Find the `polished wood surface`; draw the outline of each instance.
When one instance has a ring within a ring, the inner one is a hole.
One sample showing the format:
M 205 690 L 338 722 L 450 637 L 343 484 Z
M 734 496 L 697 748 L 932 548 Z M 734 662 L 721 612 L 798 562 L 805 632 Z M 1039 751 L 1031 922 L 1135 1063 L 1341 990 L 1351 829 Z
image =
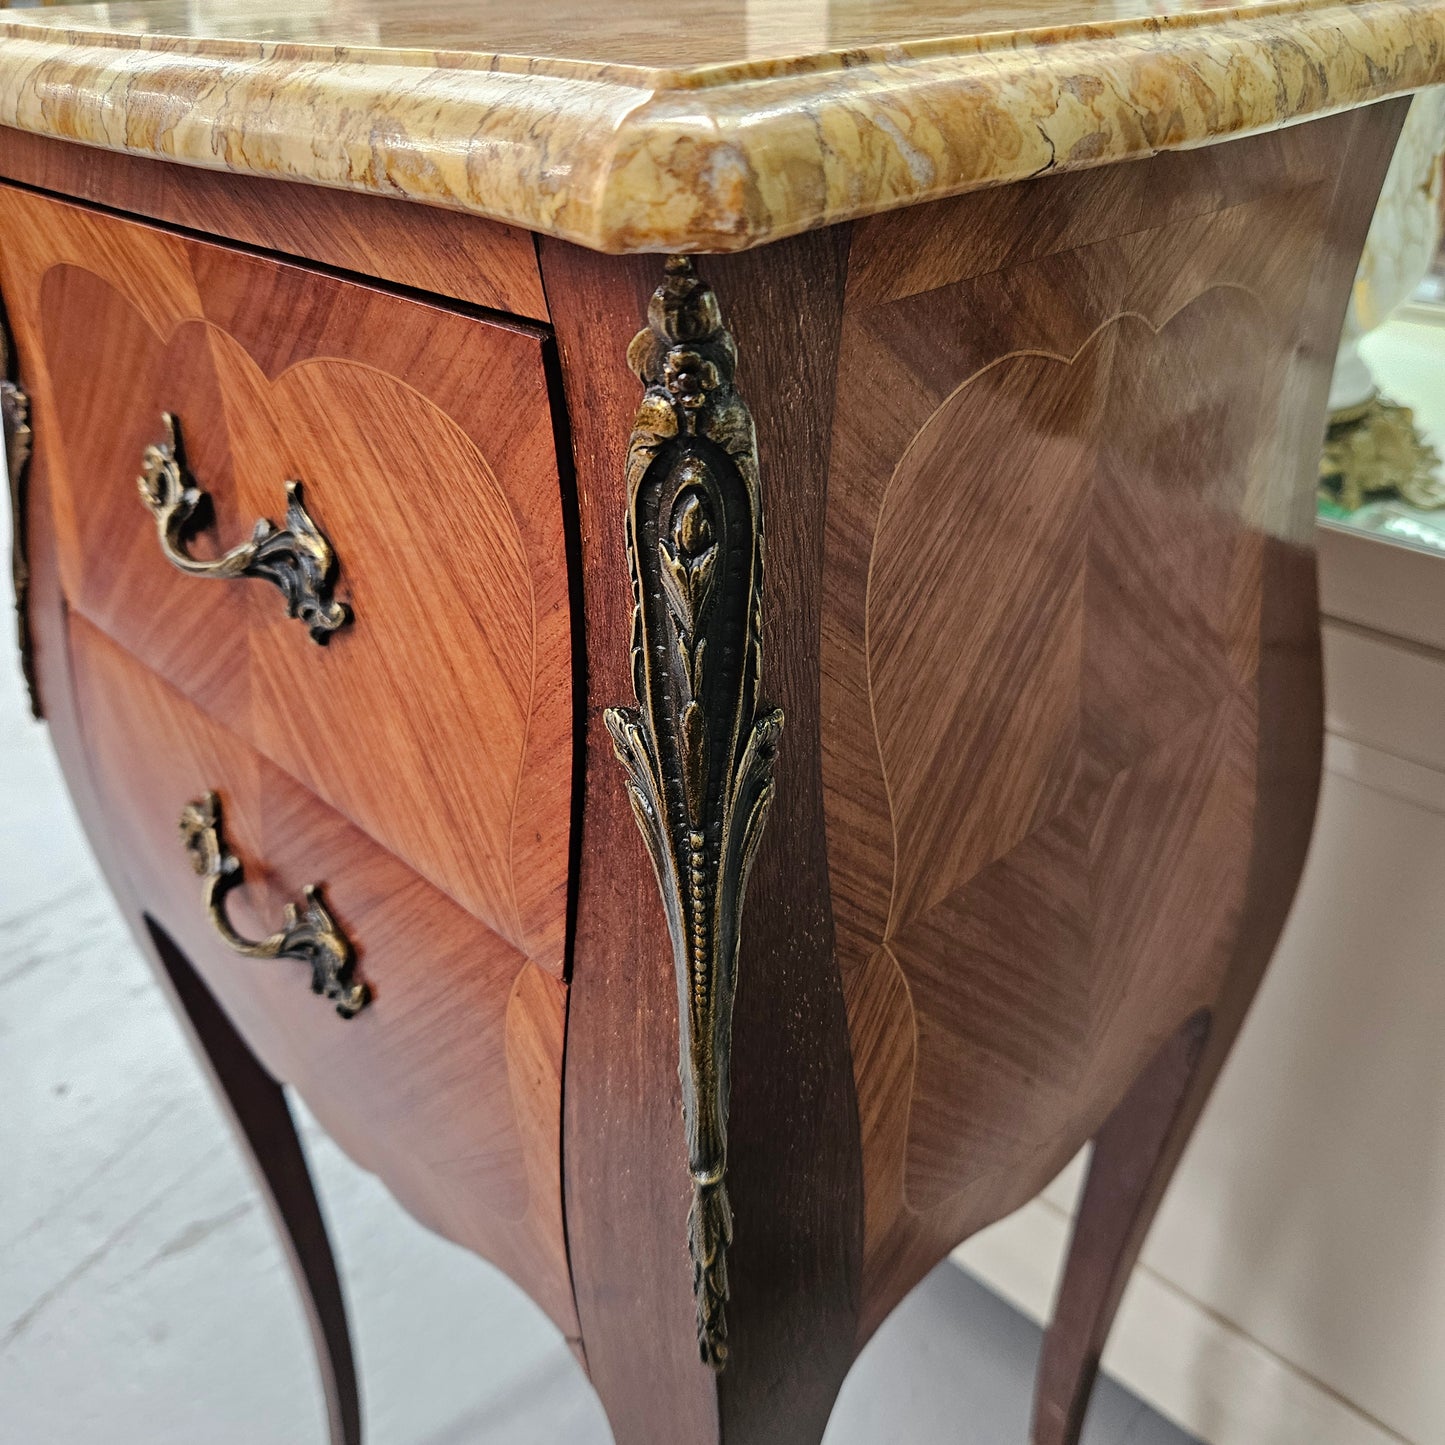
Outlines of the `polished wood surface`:
M 332 1445 L 355 1445 L 360 1428 L 359 1402 L 344 1302 L 323 1220 L 293 1121 L 276 1085 L 211 996 L 203 997 L 204 984 L 147 915 L 128 870 L 124 837 L 111 828 L 105 805 L 95 785 L 82 731 L 68 636 L 68 611 L 61 589 L 45 446 L 31 459 L 29 516 L 15 521 L 28 525 L 33 553 L 29 615 L 36 644 L 36 666 L 49 736 L 59 758 L 69 793 L 103 874 L 138 947 L 176 1013 L 232 1135 L 247 1162 L 279 1234 L 287 1266 L 303 1302 L 315 1350 Z
M 1260 696 L 1310 637 L 1270 637 L 1260 608 L 1290 549 L 1308 550 L 1314 489 L 1305 436 L 1322 409 L 1329 360 L 1304 343 L 1338 316 L 1349 278 L 1344 252 L 1317 266 L 1339 211 L 1355 229 L 1368 214 L 1394 117 L 1379 111 L 1230 146 L 1231 183 L 1212 212 L 1137 230 L 1138 205 L 1117 205 L 1115 234 L 926 290 L 852 307 L 845 321 L 829 501 L 823 687 L 830 871 L 858 1082 L 868 1203 L 863 1322 L 865 1334 L 950 1245 L 1024 1202 L 1085 1141 L 1165 1037 L 1219 994 L 1248 938 L 1246 907 L 1254 840 L 1313 805 L 1319 695 L 1308 689 L 1287 699 L 1299 756 L 1279 764 L 1298 784 L 1281 794 L 1261 771 Z M 1182 190 L 1171 171 L 1195 159 L 1169 157 L 1131 168 L 1138 196 Z M 977 204 L 1028 218 L 1048 197 L 1039 187 Z M 1339 191 L 1340 159 L 1358 139 L 1361 160 Z M 967 239 L 935 252 L 967 273 Z M 935 218 L 967 230 L 967 205 L 958 201 Z M 1291 584 L 1313 586 L 1307 564 Z
M 1141 1073 L 1096 1135 L 1072 1244 L 1039 1363 L 1031 1445 L 1072 1445 L 1080 1436 L 1108 1331 L 1152 1213 L 1145 1203 L 1158 1176 L 1157 1167 L 1196 1079 L 1212 1021 L 1212 1011 L 1205 1008 L 1186 1020 Z
M 496 325 L 14 190 L 0 209 L 0 270 L 37 420 L 48 436 L 64 586 L 76 608 L 422 872 L 545 970 L 561 978 L 564 963 L 571 756 L 571 629 L 556 456 L 540 336 L 525 327 Z M 179 417 L 191 470 L 212 499 L 215 521 L 194 547 L 223 549 L 246 539 L 257 518 L 281 519 L 286 479 L 302 479 L 308 507 L 340 557 L 339 591 L 356 620 L 318 649 L 262 583 L 198 581 L 168 565 L 135 484 L 145 446 L 162 439 L 161 413 Z
M 1066 1270 L 1041 1359 L 1035 1406 L 1034 1445 L 1077 1445 L 1097 1362 L 1127 1282 L 1161 1199 L 1230 1052 L 1284 926 L 1309 849 L 1323 748 L 1323 682 L 1319 643 L 1319 605 L 1313 550 L 1268 539 L 1260 575 L 1256 825 L 1233 957 L 1209 1010 L 1207 1033 L 1195 1044 L 1199 1015 L 1185 1022 L 1110 1116 L 1097 1138 Z M 1314 457 L 1346 301 L 1377 193 L 1407 109 L 1395 105 L 1353 117 L 1333 159 L 1337 185 L 1312 267 L 1308 292 L 1315 300 L 1299 317 L 1293 377 L 1285 386 L 1292 406 L 1278 418 L 1280 468 L 1293 473 L 1298 510 L 1288 527 L 1303 536 L 1313 533 Z
M 716 1378 L 698 1366 L 684 1231 L 690 1187 L 679 1113 L 676 994 L 662 908 L 600 712 L 631 697 L 628 641 L 631 601 L 623 539 L 625 449 L 640 391 L 616 342 L 636 328 L 661 273 L 655 263 L 613 261 L 544 241 L 542 266 L 558 332 L 576 455 L 588 648 L 585 796 L 568 1040 L 566 1143 L 569 1244 L 588 1365 L 620 1443 L 817 1439 L 849 1362 L 861 1240 L 861 1190 L 846 1030 L 827 907 L 817 736 L 817 624 L 821 510 L 847 233 L 831 232 L 707 266 L 742 357 L 738 381 L 751 409 L 769 476 L 788 477 L 788 490 L 767 497 L 762 694 L 788 718 L 775 771 L 778 789 L 754 866 L 744 913 L 734 1020 L 728 1186 L 736 1214 L 728 1370 Z
M 309 259 L 332 267 L 541 322 L 548 319 L 532 235 L 516 228 L 385 197 L 298 186 L 279 181 L 178 168 L 160 161 L 75 145 L 23 131 L 0 129 L 0 178 L 271 251 Z
M 362 1445 L 362 1421 L 357 1378 L 342 1289 L 322 1214 L 310 1177 L 305 1152 L 282 1087 L 261 1066 L 245 1041 L 175 943 L 149 918 L 143 926 L 151 957 L 176 1013 L 186 1023 L 193 1047 L 232 1116 L 245 1150 L 254 1162 L 257 1185 L 270 1208 L 301 1291 L 322 1375 L 332 1445 Z
M 180 947 L 272 1076 L 294 1086 L 341 1148 L 384 1180 L 411 1212 L 438 1232 L 492 1259 L 516 1278 L 566 1331 L 573 1330 L 560 1205 L 559 1121 L 565 996 L 563 986 L 149 672 L 83 618 L 74 617 L 69 632 L 84 734 L 104 813 L 147 912 Z M 308 969 L 292 960 L 257 961 L 233 956 L 211 930 L 176 826 L 183 806 L 210 789 L 222 796 L 227 842 L 245 866 L 245 883 L 228 896 L 229 911 L 239 931 L 254 938 L 271 932 L 304 885 L 315 882 L 357 951 L 357 970 L 372 988 L 373 1002 L 348 1021 L 310 993 Z
M 862 1265 L 839 1312 L 814 1304 L 807 1374 L 773 1390 L 797 1409 L 786 1427 L 748 1415 L 746 1368 L 718 1379 L 714 1423 L 688 1356 L 684 1284 L 666 1254 L 680 1247 L 685 1196 L 669 1045 L 675 1022 L 661 911 L 604 742 L 590 740 L 569 1057 L 568 1209 L 573 1269 L 589 1363 L 622 1441 L 652 1441 L 686 1418 L 688 1439 L 816 1440 L 823 1420 L 800 1406 L 841 1341 L 853 1352 L 915 1281 L 957 1242 L 1029 1198 L 1102 1124 L 1165 1041 L 1201 1009 L 1214 1019 L 1208 1048 L 1156 1131 L 1105 1153 L 1096 1185 L 1122 1204 L 1111 1261 L 1069 1288 L 1044 1401 L 1086 1399 L 1091 1358 L 1178 1149 L 1238 1027 L 1297 881 L 1318 782 L 1320 701 L 1312 553 L 1313 445 L 1350 272 L 1400 115 L 1390 108 L 1096 176 L 981 195 L 854 231 L 845 281 L 831 250 L 772 248 L 764 275 L 716 257 L 705 266 L 740 345 L 738 384 L 758 419 L 770 533 L 764 659 L 819 644 L 820 671 L 764 663 L 763 694 L 782 697 L 789 719 L 776 770 L 782 780 L 820 765 L 827 857 L 805 865 L 806 829 L 781 827 L 784 861 L 755 875 L 789 887 L 745 907 L 735 1049 L 770 1040 L 758 1067 L 778 1073 L 799 1047 L 826 1074 L 839 1054 L 825 1032 L 770 1034 L 789 1005 L 770 991 L 770 1018 L 741 1021 L 745 990 L 782 972 L 747 942 L 786 917 L 792 938 L 815 939 L 804 898 L 823 875 L 835 941 L 812 986 L 844 991 L 862 1173 Z M 621 461 L 636 385 L 595 338 L 625 332 L 650 290 L 645 270 L 543 243 L 542 256 L 574 425 L 589 636 L 589 739 L 601 705 L 627 696 Z M 736 1359 L 748 1357 L 750 1300 L 773 1297 L 751 1270 L 776 1268 L 775 1242 L 822 1229 L 803 1196 L 770 1191 L 761 1218 L 739 1201 L 733 1251 Z M 836 375 L 830 449 L 799 450 L 818 414 L 793 412 L 798 357 L 814 388 Z M 749 1069 L 735 1062 L 737 1131 Z M 1059 1441 L 1073 1440 L 1082 1413 L 1072 1403 Z M 1111 1185 L 1111 1158 L 1140 1188 Z M 732 1159 L 739 1190 L 760 1177 Z M 834 1208 L 856 1207 L 845 1176 Z
M 1040 1382 L 1036 1445 L 1076 1445 L 1093 1370 L 1130 1265 L 1257 986 L 1300 874 L 1319 780 L 1321 700 L 1312 526 L 1315 464 L 1331 361 L 1356 258 L 1404 108 L 1396 102 L 1209 149 L 977 194 L 700 263 L 739 347 L 737 383 L 757 423 L 767 530 L 761 695 L 786 709 L 775 801 L 746 898 L 732 1046 L 730 1367 L 714 1375 L 697 1360 L 685 1224 L 690 1187 L 678 1105 L 676 992 L 663 908 L 600 714 L 632 696 L 623 458 L 640 392 L 624 358 L 662 267 L 542 239 L 537 255 L 556 339 L 209 245 L 12 189 L 0 193 L 0 276 L 37 422 L 37 635 L 42 689 L 75 787 L 132 912 L 154 916 L 269 1072 L 297 1085 L 329 1129 L 426 1222 L 504 1265 L 574 1338 L 623 1445 L 808 1445 L 819 1440 L 848 1364 L 890 1309 L 956 1243 L 1033 1195 L 1090 1136 L 1101 1139 Z M 167 568 L 131 480 L 162 407 L 181 413 L 194 470 L 218 498 L 217 547 L 239 539 L 294 474 L 338 552 L 356 624 L 317 650 L 266 587 L 201 583 Z M 308 994 L 303 965 L 235 959 L 208 934 L 174 818 L 216 787 L 247 883 L 233 895 L 238 925 L 257 934 L 312 880 L 354 940 L 376 1002 L 348 1023 Z M 512 653 L 525 587 L 534 595 L 535 646 Z

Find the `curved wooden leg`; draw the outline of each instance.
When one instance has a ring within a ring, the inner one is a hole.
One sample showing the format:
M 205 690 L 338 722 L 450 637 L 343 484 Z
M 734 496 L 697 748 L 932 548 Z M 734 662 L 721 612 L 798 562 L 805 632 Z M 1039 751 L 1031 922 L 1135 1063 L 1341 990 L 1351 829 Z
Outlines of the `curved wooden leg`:
M 1096 1135 L 1094 1153 L 1052 1322 L 1044 1343 L 1036 1392 L 1032 1445 L 1077 1445 L 1106 1337 L 1153 1217 L 1247 1013 L 1280 934 L 1300 879 L 1313 827 L 1323 747 L 1323 700 L 1314 558 L 1312 551 L 1273 540 L 1267 542 L 1261 603 L 1260 735 L 1258 758 L 1258 803 L 1248 888 L 1235 953 L 1212 1005 L 1195 1013 L 1165 1045 Z
M 1189 1132 L 1193 1114 L 1187 1103 L 1209 1092 L 1215 1075 L 1200 1067 L 1210 1030 L 1211 1012 L 1201 1009 L 1166 1043 L 1099 1131 L 1051 1326 L 1044 1341 L 1036 1391 L 1032 1445 L 1074 1445 L 1079 1440 L 1104 1344 L 1131 1271 Z
M 362 1437 L 357 1381 L 339 1276 L 303 1150 L 283 1090 L 257 1060 L 184 955 L 163 930 L 147 917 L 143 922 L 163 981 L 168 981 L 178 1015 L 188 1024 L 192 1040 L 245 1148 L 279 1232 L 304 1301 L 320 1370 L 329 1423 L 330 1445 L 360 1445 Z

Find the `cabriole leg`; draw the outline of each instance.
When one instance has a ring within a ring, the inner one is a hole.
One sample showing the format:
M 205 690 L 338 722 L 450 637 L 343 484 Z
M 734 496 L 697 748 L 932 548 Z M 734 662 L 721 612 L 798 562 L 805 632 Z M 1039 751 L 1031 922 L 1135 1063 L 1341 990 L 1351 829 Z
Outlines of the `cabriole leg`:
M 1076 1445 L 1081 1433 L 1102 1350 L 1131 1271 L 1185 1141 L 1177 1127 L 1186 1098 L 1212 1084 L 1198 1066 L 1210 1030 L 1210 1013 L 1205 1009 L 1191 1017 L 1161 1049 L 1099 1132 L 1051 1325 L 1044 1342 L 1036 1390 L 1032 1445 Z
M 319 1366 L 328 1415 L 330 1445 L 360 1445 L 362 1437 L 358 1387 L 341 1286 L 323 1218 L 299 1136 L 281 1086 L 262 1067 L 210 993 L 192 965 L 162 929 L 146 917 L 143 928 L 152 945 L 151 954 L 179 1016 L 188 1024 L 192 1042 L 235 1128 L 276 1225 L 303 1298 Z

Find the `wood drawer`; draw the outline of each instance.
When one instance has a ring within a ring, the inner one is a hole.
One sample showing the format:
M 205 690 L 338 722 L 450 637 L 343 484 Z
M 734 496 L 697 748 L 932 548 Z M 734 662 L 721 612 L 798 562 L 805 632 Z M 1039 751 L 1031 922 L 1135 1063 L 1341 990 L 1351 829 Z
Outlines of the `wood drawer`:
M 566 1331 L 575 1334 L 561 1219 L 560 1116 L 565 987 L 162 681 L 84 619 L 72 617 L 70 636 L 83 733 L 107 824 L 142 906 L 180 945 L 269 1071 L 295 1086 L 332 1136 L 361 1164 L 377 1173 L 418 1219 L 511 1272 Z M 244 866 L 243 883 L 226 894 L 225 908 L 238 933 L 255 939 L 279 929 L 285 907 L 313 882 L 355 949 L 357 974 L 372 989 L 372 1001 L 350 1020 L 311 992 L 309 966 L 291 958 L 260 960 L 232 954 L 206 919 L 198 879 L 176 826 L 183 807 L 211 789 L 221 797 L 224 841 Z
M 541 967 L 562 976 L 571 767 L 571 641 L 561 498 L 544 360 L 545 334 L 532 327 L 494 322 L 13 189 L 0 189 L 0 279 L 33 408 L 38 462 L 49 479 L 63 588 L 72 606 L 189 697 L 399 855 Z M 305 506 L 336 552 L 337 592 L 355 618 L 320 647 L 267 582 L 192 577 L 165 560 L 154 518 L 136 490 L 145 447 L 163 440 L 165 412 L 178 417 L 189 471 L 211 500 L 214 521 L 187 542 L 194 555 L 211 558 L 248 538 L 260 517 L 284 525 L 288 479 L 303 482 Z

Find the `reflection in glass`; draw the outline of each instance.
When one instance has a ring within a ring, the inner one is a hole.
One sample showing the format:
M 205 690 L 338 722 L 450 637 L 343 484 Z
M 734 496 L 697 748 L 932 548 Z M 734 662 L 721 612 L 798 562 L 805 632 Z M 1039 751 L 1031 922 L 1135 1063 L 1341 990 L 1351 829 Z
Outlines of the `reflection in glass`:
M 1445 152 L 1445 88 L 1418 95 L 1411 109 L 1365 247 L 1340 346 L 1330 397 L 1330 422 L 1321 464 L 1320 513 L 1324 517 L 1411 543 L 1445 550 L 1445 296 L 1445 258 L 1442 254 L 1442 156 Z

